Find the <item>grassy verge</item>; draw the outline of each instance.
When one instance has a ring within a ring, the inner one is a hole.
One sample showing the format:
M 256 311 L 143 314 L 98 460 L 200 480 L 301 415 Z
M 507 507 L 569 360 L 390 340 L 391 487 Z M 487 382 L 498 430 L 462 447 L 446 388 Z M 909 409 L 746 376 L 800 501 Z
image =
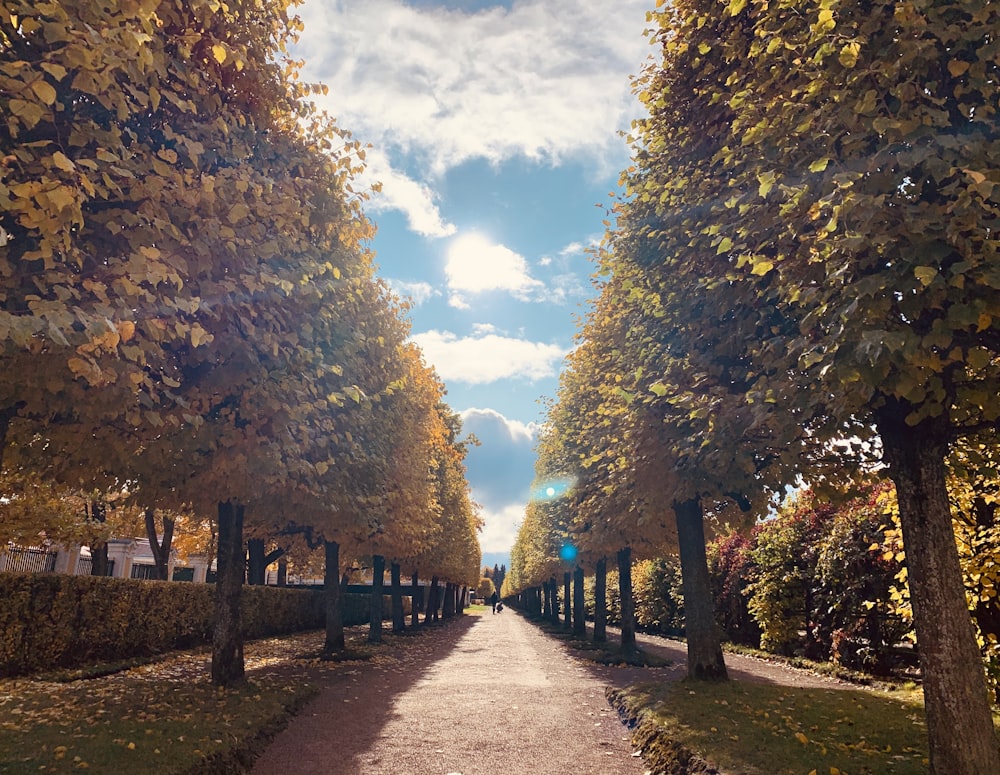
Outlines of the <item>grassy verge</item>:
M 636 724 L 633 740 L 654 772 L 737 772 L 749 775 L 781 775 L 881 773 L 899 775 L 926 775 L 928 768 L 926 730 L 920 693 L 898 691 L 888 694 L 866 690 L 802 689 L 744 682 L 696 683 L 681 681 L 667 684 L 643 684 L 609 692 L 609 701 Z
M 64 675 L 0 680 L 0 773 L 77 773 L 83 770 L 105 773 L 156 773 L 160 775 L 205 775 L 246 772 L 263 746 L 286 724 L 290 716 L 316 695 L 329 673 L 352 668 L 350 662 L 323 662 L 315 658 L 322 643 L 323 633 L 308 633 L 246 644 L 247 682 L 239 688 L 220 690 L 209 683 L 210 652 L 205 648 L 171 654 L 153 663 L 113 671 L 91 670 L 80 681 Z M 370 662 L 396 662 L 396 655 L 409 641 L 386 634 L 386 643 L 374 647 L 364 643 L 368 628 L 348 628 L 348 651 Z

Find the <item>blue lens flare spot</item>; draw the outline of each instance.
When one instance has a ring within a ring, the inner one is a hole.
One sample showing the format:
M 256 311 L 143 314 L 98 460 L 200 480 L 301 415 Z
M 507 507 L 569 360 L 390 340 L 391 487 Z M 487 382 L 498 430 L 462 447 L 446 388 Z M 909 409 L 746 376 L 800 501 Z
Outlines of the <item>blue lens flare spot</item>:
M 565 544 L 560 548 L 559 553 L 560 559 L 566 562 L 574 562 L 578 554 L 578 549 L 571 544 Z

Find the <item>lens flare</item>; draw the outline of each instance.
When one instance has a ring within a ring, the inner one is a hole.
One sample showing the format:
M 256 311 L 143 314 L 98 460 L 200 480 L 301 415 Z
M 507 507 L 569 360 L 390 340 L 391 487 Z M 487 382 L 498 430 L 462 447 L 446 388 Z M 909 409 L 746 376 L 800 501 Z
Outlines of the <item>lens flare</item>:
M 574 562 L 578 554 L 578 549 L 571 544 L 565 544 L 560 548 L 559 553 L 560 559 L 566 562 Z
M 549 502 L 554 501 L 564 496 L 569 493 L 575 483 L 574 479 L 566 477 L 542 481 L 536 484 L 531 493 L 532 500 L 543 502 Z

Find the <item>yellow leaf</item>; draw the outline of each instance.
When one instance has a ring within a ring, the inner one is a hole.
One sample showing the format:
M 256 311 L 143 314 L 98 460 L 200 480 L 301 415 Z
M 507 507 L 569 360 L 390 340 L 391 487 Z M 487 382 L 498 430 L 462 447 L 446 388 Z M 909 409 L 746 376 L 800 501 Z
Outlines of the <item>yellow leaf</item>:
M 967 62 L 959 60 L 951 60 L 947 66 L 950 73 L 953 77 L 959 77 L 967 71 L 971 65 Z
M 843 47 L 839 53 L 838 60 L 843 67 L 850 69 L 854 67 L 857 63 L 860 46 L 857 42 L 850 42 Z
M 796 732 L 795 737 L 800 743 L 805 744 L 809 742 L 807 737 L 801 732 Z
M 73 189 L 66 186 L 60 186 L 46 193 L 48 200 L 60 210 L 70 207 L 76 204 L 76 198 Z
M 75 169 L 74 163 L 60 151 L 56 151 L 52 156 L 53 164 L 60 169 L 69 172 Z
M 135 334 L 136 327 L 134 322 L 126 320 L 127 321 L 121 321 L 118 325 L 118 331 L 122 341 L 125 342 L 129 341 Z
M 224 46 L 217 44 L 212 47 L 212 53 L 217 62 L 220 64 L 224 63 L 227 57 L 227 52 Z
M 12 114 L 21 118 L 29 129 L 34 127 L 41 118 L 44 112 L 42 108 L 33 102 L 17 99 L 11 99 L 9 105 L 9 109 Z
M 197 323 L 192 326 L 190 333 L 191 342 L 194 347 L 197 347 L 204 343 L 212 341 L 213 337 Z
M 228 214 L 228 219 L 230 223 L 235 224 L 247 216 L 250 212 L 248 207 L 244 204 L 238 203 L 231 208 Z
M 58 64 L 47 62 L 40 64 L 40 68 L 54 77 L 57 81 L 60 80 L 66 76 L 67 72 L 66 68 Z
M 759 188 L 758 192 L 760 197 L 766 197 L 775 184 L 776 178 L 776 173 L 769 171 L 764 173 L 758 174 Z
M 829 158 L 823 158 L 813 162 L 809 166 L 809 172 L 820 172 L 824 171 L 827 167 L 829 163 Z
M 54 88 L 44 80 L 36 80 L 31 85 L 32 90 L 41 101 L 47 105 L 52 105 L 56 99 L 56 92 Z
M 929 266 L 919 266 L 914 269 L 914 274 L 924 287 L 929 286 L 937 276 L 938 272 L 936 268 Z
M 763 276 L 767 274 L 775 267 L 773 262 L 765 259 L 763 260 L 755 261 L 752 270 L 751 275 Z
M 140 254 L 147 258 L 154 260 L 159 258 L 161 254 L 159 249 L 153 246 L 142 246 L 139 250 Z

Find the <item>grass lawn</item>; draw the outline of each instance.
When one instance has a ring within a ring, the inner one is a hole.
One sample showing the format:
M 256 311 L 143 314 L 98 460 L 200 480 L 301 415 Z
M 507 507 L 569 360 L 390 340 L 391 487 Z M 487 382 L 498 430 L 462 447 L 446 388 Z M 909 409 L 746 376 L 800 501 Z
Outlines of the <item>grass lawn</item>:
M 246 643 L 247 682 L 240 688 L 225 690 L 214 688 L 209 681 L 210 652 L 207 648 L 173 653 L 160 660 L 110 675 L 84 680 L 58 680 L 58 676 L 0 680 L 0 773 L 76 773 L 87 770 L 104 773 L 155 773 L 159 775 L 196 775 L 245 772 L 255 752 L 283 727 L 292 713 L 316 695 L 326 673 L 353 668 L 350 661 L 322 662 L 315 658 L 323 640 L 320 632 Z M 385 634 L 386 644 L 366 645 L 367 628 L 348 628 L 348 646 L 351 652 L 374 662 L 397 660 L 394 655 L 413 641 Z
M 640 721 L 636 734 L 650 765 L 678 757 L 678 748 L 687 748 L 727 773 L 817 775 L 855 775 L 868 774 L 927 775 L 928 755 L 922 698 L 919 691 L 880 692 L 860 689 L 810 689 L 742 682 L 699 683 L 685 681 L 663 684 L 639 684 L 612 695 L 614 704 L 622 704 Z

